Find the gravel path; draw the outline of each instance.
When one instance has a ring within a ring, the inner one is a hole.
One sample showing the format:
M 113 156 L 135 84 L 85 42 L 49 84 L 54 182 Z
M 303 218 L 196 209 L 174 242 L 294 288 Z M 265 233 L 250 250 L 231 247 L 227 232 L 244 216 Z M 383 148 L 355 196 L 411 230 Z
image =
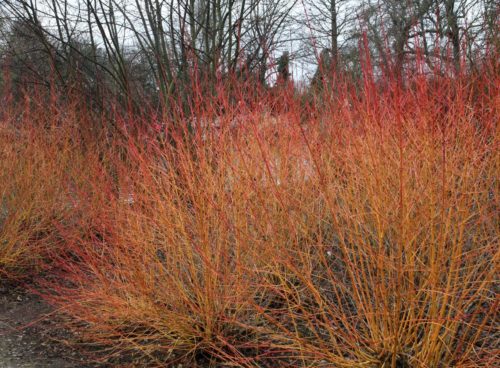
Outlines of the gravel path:
M 76 349 L 63 343 L 69 336 L 68 332 L 58 327 L 56 323 L 50 318 L 51 307 L 42 301 L 38 296 L 30 294 L 20 288 L 9 285 L 5 286 L 0 285 L 0 368 L 90 368 L 94 365 L 85 364 L 83 355 Z

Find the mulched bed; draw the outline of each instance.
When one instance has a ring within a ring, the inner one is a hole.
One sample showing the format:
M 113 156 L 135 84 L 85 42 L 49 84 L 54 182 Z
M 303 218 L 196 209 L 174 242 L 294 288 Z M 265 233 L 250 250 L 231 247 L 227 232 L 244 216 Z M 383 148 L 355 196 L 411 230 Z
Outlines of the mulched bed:
M 37 367 L 66 368 L 73 368 L 77 367 L 88 368 L 96 367 L 98 365 L 88 363 L 89 357 L 77 346 L 71 345 L 67 342 L 73 337 L 70 332 L 61 327 L 57 316 L 53 312 L 53 308 L 42 300 L 39 296 L 32 294 L 20 285 L 12 283 L 4 283 L 0 283 L 0 368 L 33 368 Z

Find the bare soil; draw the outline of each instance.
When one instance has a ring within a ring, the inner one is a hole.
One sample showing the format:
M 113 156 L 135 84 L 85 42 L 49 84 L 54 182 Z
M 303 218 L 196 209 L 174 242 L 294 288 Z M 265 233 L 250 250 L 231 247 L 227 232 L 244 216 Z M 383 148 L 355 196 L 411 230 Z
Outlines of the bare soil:
M 88 359 L 77 346 L 68 344 L 71 334 L 66 330 L 61 328 L 53 309 L 38 296 L 30 293 L 18 285 L 0 284 L 0 368 L 73 368 L 77 367 L 88 368 L 94 367 L 97 365 L 87 363 Z

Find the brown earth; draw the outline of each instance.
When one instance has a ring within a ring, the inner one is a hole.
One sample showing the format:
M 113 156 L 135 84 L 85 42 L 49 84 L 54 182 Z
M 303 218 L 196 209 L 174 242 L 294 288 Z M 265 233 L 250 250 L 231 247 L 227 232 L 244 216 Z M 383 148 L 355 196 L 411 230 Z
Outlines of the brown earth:
M 0 284 L 0 368 L 91 368 L 97 365 L 87 363 L 88 359 L 76 346 L 67 343 L 71 335 L 68 331 L 61 328 L 51 307 L 38 296 L 30 293 L 19 286 L 10 284 L 4 285 Z

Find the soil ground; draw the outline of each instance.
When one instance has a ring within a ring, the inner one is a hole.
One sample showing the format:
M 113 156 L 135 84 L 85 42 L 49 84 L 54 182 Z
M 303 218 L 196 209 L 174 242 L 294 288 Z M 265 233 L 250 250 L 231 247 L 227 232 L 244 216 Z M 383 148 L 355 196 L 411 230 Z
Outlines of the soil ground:
M 65 330 L 59 327 L 52 312 L 52 308 L 39 297 L 30 293 L 18 286 L 0 284 L 0 368 L 88 368 L 96 366 L 85 362 L 85 357 L 75 346 L 71 346 L 65 343 L 71 335 Z

